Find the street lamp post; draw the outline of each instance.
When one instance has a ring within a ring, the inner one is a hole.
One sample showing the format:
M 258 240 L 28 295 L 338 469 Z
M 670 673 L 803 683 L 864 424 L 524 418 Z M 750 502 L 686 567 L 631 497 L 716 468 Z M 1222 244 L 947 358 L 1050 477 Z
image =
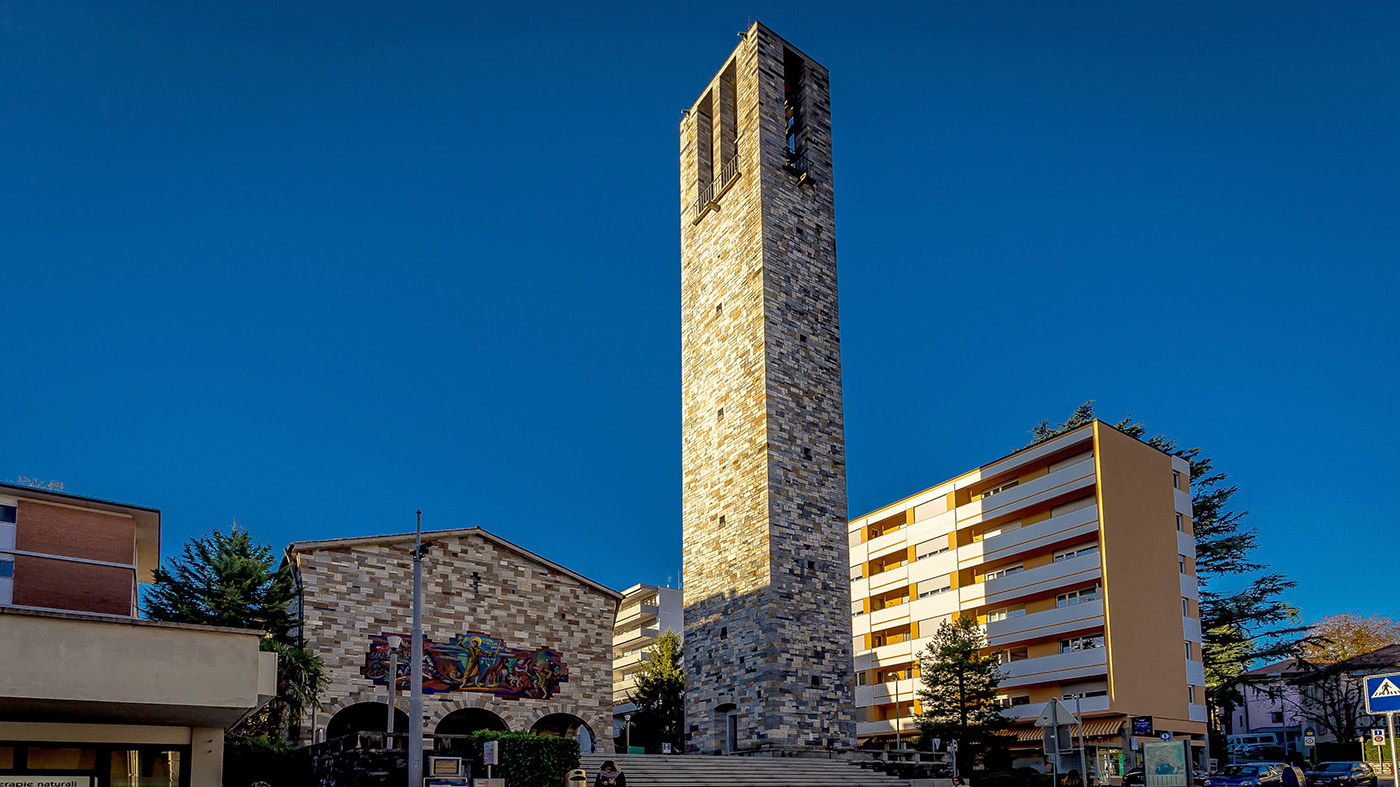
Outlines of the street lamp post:
M 388 696 L 387 703 L 388 709 L 386 733 L 392 735 L 394 731 L 397 676 L 397 662 L 398 651 L 402 644 L 402 638 L 396 635 L 392 635 L 387 638 L 386 644 L 389 650 L 389 669 L 387 682 Z
M 408 785 L 415 787 L 422 784 L 423 748 L 423 698 L 422 694 L 423 656 L 422 605 L 422 568 L 423 546 L 421 536 L 421 508 L 416 513 L 416 526 L 415 547 L 413 555 L 413 593 L 411 659 L 411 685 L 409 719 Z
M 624 715 L 624 753 L 630 753 L 630 720 L 633 716 L 629 713 Z

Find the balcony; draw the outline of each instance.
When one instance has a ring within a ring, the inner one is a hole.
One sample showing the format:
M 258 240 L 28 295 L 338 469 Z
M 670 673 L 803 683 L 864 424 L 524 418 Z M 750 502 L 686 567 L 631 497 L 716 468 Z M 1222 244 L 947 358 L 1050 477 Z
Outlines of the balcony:
M 890 532 L 865 542 L 868 560 L 888 554 L 894 548 L 906 546 L 907 527 L 900 527 Z
M 895 720 L 857 722 L 857 736 L 863 736 L 886 734 L 893 734 L 895 730 Z M 917 720 L 909 716 L 898 719 L 899 731 L 904 732 L 917 732 Z
M 994 605 L 1029 595 L 1053 591 L 1068 585 L 1099 579 L 1102 575 L 1100 553 L 1089 554 L 1065 560 L 985 582 L 985 603 Z
M 1188 493 L 1178 489 L 1174 489 L 1174 501 L 1176 511 L 1187 516 L 1193 516 L 1193 506 L 1191 497 Z
M 1202 661 L 1186 660 L 1186 677 L 1188 685 L 1201 686 L 1205 686 L 1205 676 L 1204 665 Z
M 871 630 L 878 630 L 887 628 L 891 625 L 899 623 L 907 623 L 909 620 L 911 603 L 903 603 L 869 613 L 867 619 Z
M 626 628 L 639 625 L 644 621 L 656 618 L 660 614 L 659 606 L 650 604 L 642 604 L 625 607 L 619 610 L 615 624 L 615 629 Z
M 1206 706 L 1194 704 L 1189 704 L 1189 720 L 1193 722 L 1198 722 L 1205 723 L 1208 719 L 1208 714 Z
M 1199 600 L 1199 591 L 1196 576 L 1189 574 L 1180 574 L 1180 595 L 1185 598 L 1195 600 Z
M 624 651 L 638 644 L 657 637 L 662 633 L 656 628 L 641 627 L 627 631 L 615 633 L 613 647 L 615 651 Z
M 1183 618 L 1183 627 L 1185 640 L 1196 642 L 1202 642 L 1202 632 L 1200 620 L 1195 618 Z
M 1095 463 L 1092 456 L 1083 460 L 990 497 L 976 500 L 958 508 L 959 525 L 962 526 L 1008 513 L 1017 507 L 1045 500 L 1077 490 L 1091 487 L 1095 480 Z
M 1045 709 L 1046 703 L 1034 703 L 1025 705 L 1013 706 L 1001 710 L 1001 714 L 1005 717 L 1018 720 L 1025 719 L 1036 719 Z M 1109 696 L 1083 698 L 1079 702 L 1079 710 L 1085 714 L 1108 711 L 1110 707 Z M 1069 710 L 1074 711 L 1076 707 L 1075 700 L 1063 700 L 1064 703 Z
M 898 643 L 877 647 L 869 651 L 873 657 L 873 666 L 884 666 L 901 664 L 911 662 L 917 651 L 912 640 Z
M 627 652 L 614 658 L 612 664 L 613 671 L 621 671 L 641 664 L 645 655 L 645 649 L 640 648 Z
M 1000 535 L 985 539 L 981 542 L 984 561 L 1000 560 L 1021 553 L 1043 548 L 1072 538 L 1096 536 L 1098 529 L 1098 512 L 1096 504 L 1085 508 L 1073 511 Z
M 1102 626 L 1105 620 L 1102 599 L 1034 613 L 999 621 L 989 622 L 986 627 L 989 647 L 999 647 L 1021 640 L 1059 635 L 1095 626 Z
M 1006 688 L 1042 683 L 1058 683 L 1107 673 L 1106 648 L 1094 648 L 1011 662 L 1001 666 L 1005 678 L 1001 685 Z
M 1194 558 L 1196 554 L 1196 544 L 1194 535 L 1178 531 L 1177 535 L 1178 549 L 1178 553 L 1189 557 Z
M 909 572 L 907 564 L 887 570 L 868 578 L 869 594 L 874 595 L 902 586 L 907 586 L 909 582 Z
M 30 719 L 53 718 L 69 722 L 152 724 L 228 728 L 276 694 L 277 655 L 259 651 L 260 632 L 80 615 L 0 610 L 0 670 L 0 692 L 9 718 Z

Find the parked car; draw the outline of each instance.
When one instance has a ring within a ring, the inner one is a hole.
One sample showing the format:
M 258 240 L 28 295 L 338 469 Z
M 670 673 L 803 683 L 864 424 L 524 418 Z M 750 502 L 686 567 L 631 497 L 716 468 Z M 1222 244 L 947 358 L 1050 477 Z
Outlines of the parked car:
M 1123 787 L 1145 787 L 1145 780 L 1143 768 L 1139 767 L 1128 770 L 1123 774 L 1121 783 Z
M 1236 760 L 1260 761 L 1265 762 L 1285 763 L 1296 766 L 1304 767 L 1308 764 L 1306 759 L 1298 752 L 1289 750 L 1274 744 L 1260 744 L 1249 746 L 1243 746 L 1236 749 L 1234 755 Z
M 1306 780 L 1308 787 L 1358 787 L 1363 784 L 1369 787 L 1377 787 L 1379 779 L 1374 769 L 1368 763 L 1356 761 L 1332 761 L 1321 763 L 1306 773 Z
M 1284 787 L 1282 772 L 1288 766 L 1278 763 L 1264 763 L 1240 763 L 1223 766 L 1219 771 L 1206 777 L 1204 787 Z M 1297 774 L 1301 785 L 1302 774 Z

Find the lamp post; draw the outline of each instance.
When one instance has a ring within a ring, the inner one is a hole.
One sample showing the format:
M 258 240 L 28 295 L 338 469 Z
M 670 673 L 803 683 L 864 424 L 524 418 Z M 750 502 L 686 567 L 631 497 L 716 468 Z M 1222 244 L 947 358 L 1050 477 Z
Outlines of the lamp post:
M 416 526 L 415 547 L 413 555 L 413 593 L 411 659 L 411 686 L 409 719 L 408 785 L 415 787 L 422 784 L 423 748 L 423 725 L 422 666 L 423 662 L 422 599 L 422 559 L 424 550 L 421 537 L 421 508 L 416 513 Z
M 624 749 L 625 749 L 624 753 L 630 753 L 630 720 L 632 716 L 630 713 L 624 715 Z
M 394 731 L 397 675 L 397 658 L 398 650 L 402 644 L 402 638 L 396 635 L 390 635 L 386 641 L 390 658 L 387 684 L 388 694 L 387 703 L 388 709 L 386 733 L 392 735 Z

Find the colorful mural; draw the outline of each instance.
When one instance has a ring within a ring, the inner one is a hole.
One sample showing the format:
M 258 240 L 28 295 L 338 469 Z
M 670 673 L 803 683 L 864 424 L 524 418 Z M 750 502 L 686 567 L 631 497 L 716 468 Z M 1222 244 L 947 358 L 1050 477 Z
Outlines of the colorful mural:
M 568 680 L 568 673 L 561 654 L 550 649 L 528 650 L 506 647 L 503 640 L 477 632 L 466 632 L 443 644 L 424 637 L 423 693 L 439 693 L 457 691 L 481 692 L 512 699 L 548 699 L 558 692 L 560 684 Z M 388 634 L 370 637 L 370 647 L 360 672 L 377 684 L 386 685 L 389 668 Z M 396 684 L 399 690 L 408 690 L 410 681 L 410 635 L 400 635 L 404 643 L 398 653 Z

